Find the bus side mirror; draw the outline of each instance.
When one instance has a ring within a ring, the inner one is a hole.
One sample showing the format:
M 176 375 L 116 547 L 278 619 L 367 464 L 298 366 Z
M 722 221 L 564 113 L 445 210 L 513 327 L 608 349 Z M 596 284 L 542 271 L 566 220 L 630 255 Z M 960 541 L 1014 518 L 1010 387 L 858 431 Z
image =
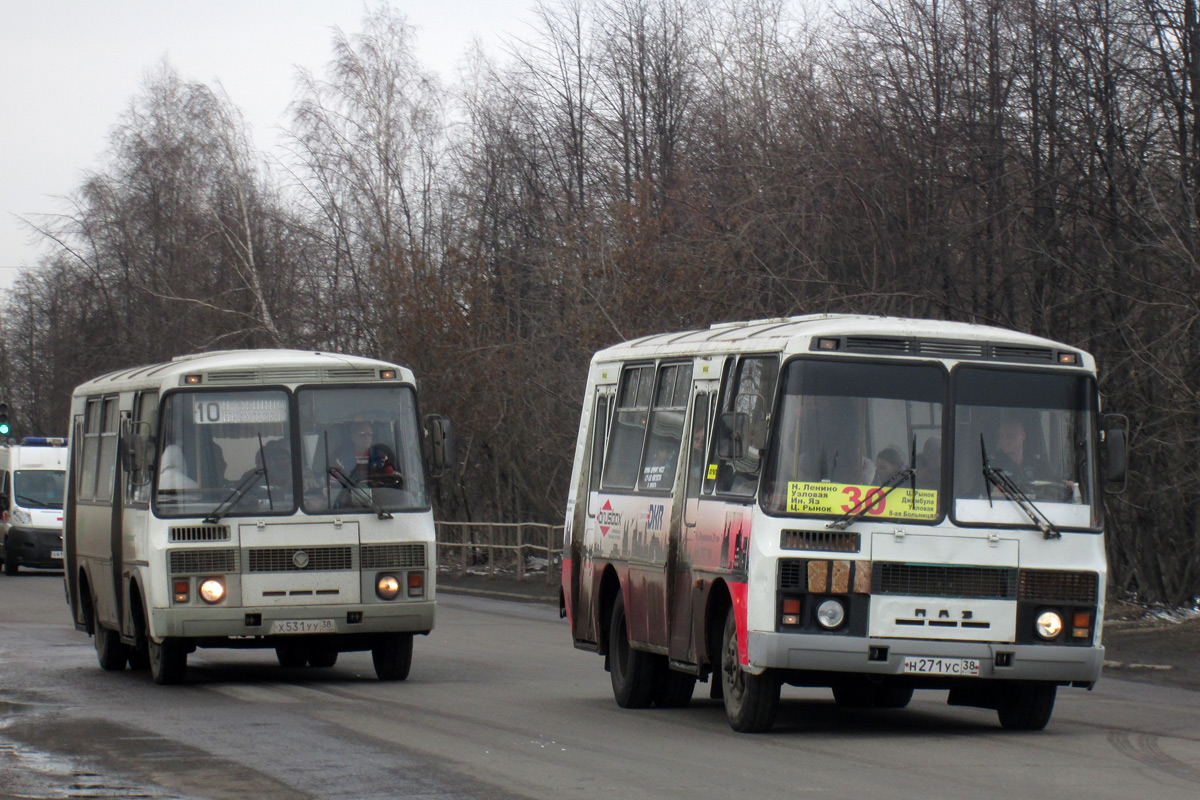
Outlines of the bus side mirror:
M 431 415 L 426 418 L 426 425 L 431 446 L 430 453 L 430 472 L 432 477 L 439 477 L 452 465 L 453 455 L 453 445 L 450 421 L 437 415 Z
M 717 457 L 722 460 L 732 460 L 744 457 L 746 446 L 746 434 L 749 418 L 748 414 L 740 412 L 725 412 L 718 417 L 715 434 Z
M 1124 491 L 1126 486 L 1128 470 L 1128 419 L 1122 415 L 1106 415 L 1104 420 L 1103 447 L 1105 491 L 1112 494 L 1118 494 Z

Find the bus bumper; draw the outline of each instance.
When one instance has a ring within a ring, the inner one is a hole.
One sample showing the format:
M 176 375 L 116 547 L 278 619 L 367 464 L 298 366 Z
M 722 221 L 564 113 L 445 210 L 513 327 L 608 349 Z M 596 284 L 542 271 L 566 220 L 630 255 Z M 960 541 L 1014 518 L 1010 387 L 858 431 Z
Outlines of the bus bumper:
M 261 647 L 275 646 L 283 638 L 324 637 L 355 637 L 389 633 L 428 633 L 434 626 L 435 601 L 291 607 L 232 607 L 151 609 L 153 636 L 202 640 L 202 646 Z M 221 639 L 229 639 L 223 646 L 216 642 Z
M 906 672 L 904 666 L 906 658 L 942 660 L 972 659 L 978 662 L 978 679 L 1041 681 L 1090 684 L 1099 679 L 1104 659 L 1104 647 L 1019 645 L 1009 643 L 938 641 L 790 634 L 750 631 L 748 643 L 750 670 L 773 669 L 877 675 L 902 675 L 915 678 L 936 677 L 952 677 L 945 674 L 935 676 Z
M 62 556 L 63 547 L 61 529 L 46 529 L 10 527 L 5 538 L 4 559 L 12 559 L 15 564 L 28 567 L 61 569 L 63 565 Z

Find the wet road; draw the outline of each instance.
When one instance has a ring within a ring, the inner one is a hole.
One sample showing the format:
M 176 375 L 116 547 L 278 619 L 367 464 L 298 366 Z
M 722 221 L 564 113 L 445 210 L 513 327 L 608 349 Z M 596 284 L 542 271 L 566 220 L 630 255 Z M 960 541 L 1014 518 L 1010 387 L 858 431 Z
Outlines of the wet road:
M 572 649 L 567 627 L 554 608 L 442 593 L 434 634 L 417 638 L 410 680 L 393 684 L 376 682 L 369 654 L 344 654 L 333 669 L 282 670 L 271 651 L 200 650 L 189 659 L 189 681 L 182 687 L 156 687 L 145 672 L 104 673 L 98 666 L 89 639 L 70 625 L 59 574 L 26 572 L 0 579 L 0 798 L 506 798 L 844 797 L 987 798 L 997 797 L 1194 798 L 1200 777 L 1200 692 L 1107 679 L 1093 692 L 1063 689 L 1051 724 L 1043 734 L 1005 732 L 988 711 L 948 707 L 943 692 L 920 692 L 905 711 L 838 710 L 827 690 L 786 689 L 778 724 L 770 735 L 742 736 L 729 730 L 722 709 L 700 684 L 690 709 L 624 711 L 615 706 L 600 657 Z

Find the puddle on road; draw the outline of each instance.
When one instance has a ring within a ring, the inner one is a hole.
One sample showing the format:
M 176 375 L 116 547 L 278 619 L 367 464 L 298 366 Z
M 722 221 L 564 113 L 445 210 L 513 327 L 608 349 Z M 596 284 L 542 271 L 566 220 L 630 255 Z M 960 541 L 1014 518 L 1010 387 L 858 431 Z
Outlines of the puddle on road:
M 189 800 L 179 795 L 162 791 L 156 788 L 132 785 L 128 778 L 96 771 L 95 765 L 86 760 L 47 752 L 12 741 L 4 735 L 4 727 L 19 715 L 36 710 L 36 705 L 0 700 L 0 784 L 6 797 L 34 800 L 86 800 L 90 798 L 129 798 L 133 800 Z

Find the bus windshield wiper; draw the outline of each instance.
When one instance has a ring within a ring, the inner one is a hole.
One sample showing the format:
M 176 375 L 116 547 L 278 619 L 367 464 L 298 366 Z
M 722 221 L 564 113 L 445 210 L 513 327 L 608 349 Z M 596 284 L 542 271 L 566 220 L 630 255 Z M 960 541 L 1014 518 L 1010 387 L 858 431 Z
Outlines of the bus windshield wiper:
M 993 467 L 988 459 L 983 434 L 980 434 L 981 446 L 982 468 L 989 506 L 992 506 L 992 485 L 997 488 L 1010 499 L 1016 503 L 1042 533 L 1045 539 L 1060 539 L 1061 534 L 1052 523 L 1037 507 L 1029 496 L 1013 480 L 1007 471 Z
M 220 521 L 242 498 L 249 490 L 258 477 L 265 474 L 265 469 L 260 467 L 247 474 L 230 493 L 203 521 L 206 524 L 214 524 Z
M 910 480 L 913 502 L 915 503 L 916 494 L 915 479 L 916 475 L 915 456 L 915 439 L 914 437 L 910 457 L 910 463 L 908 467 L 902 467 L 892 474 L 882 485 L 879 489 L 873 489 L 865 493 L 863 497 L 843 515 L 827 525 L 827 529 L 834 529 L 843 530 L 866 514 L 877 503 L 881 501 L 906 479 Z
M 392 515 L 377 502 L 369 491 L 357 481 L 350 477 L 338 466 L 329 466 L 328 474 L 353 495 L 363 501 L 375 511 L 379 519 L 393 519 Z
M 244 477 L 223 501 L 202 521 L 206 524 L 215 524 L 235 506 L 249 490 L 253 483 L 260 475 L 265 477 L 267 473 L 266 460 L 261 434 L 258 436 L 259 442 L 259 458 L 262 465 L 256 468 Z M 268 497 L 270 492 L 268 484 Z

